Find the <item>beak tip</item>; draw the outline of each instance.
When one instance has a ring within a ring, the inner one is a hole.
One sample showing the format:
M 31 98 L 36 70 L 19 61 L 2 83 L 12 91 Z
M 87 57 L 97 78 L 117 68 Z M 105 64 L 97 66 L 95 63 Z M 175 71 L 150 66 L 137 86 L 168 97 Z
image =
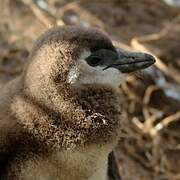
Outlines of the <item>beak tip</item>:
M 156 59 L 153 55 L 147 54 L 148 58 L 147 56 L 147 61 L 149 62 L 149 66 L 150 66 L 156 63 Z
M 154 64 L 156 61 L 155 57 L 154 56 L 150 54 L 146 54 L 146 59 L 148 59 L 150 61 Z

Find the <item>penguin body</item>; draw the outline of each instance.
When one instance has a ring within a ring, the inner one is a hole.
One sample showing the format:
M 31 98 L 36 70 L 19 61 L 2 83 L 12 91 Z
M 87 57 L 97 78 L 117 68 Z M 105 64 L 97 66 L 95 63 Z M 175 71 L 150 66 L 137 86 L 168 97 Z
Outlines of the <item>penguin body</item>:
M 121 132 L 122 122 L 120 100 L 117 89 L 118 85 L 126 78 L 122 72 L 131 70 L 135 67 L 122 67 L 120 63 L 114 63 L 119 56 L 116 50 L 109 39 L 105 34 L 94 28 L 90 29 L 71 26 L 65 27 L 57 27 L 50 30 L 43 34 L 36 42 L 31 52 L 28 62 L 20 76 L 7 84 L 1 91 L 0 96 L 0 179 L 5 180 L 73 180 L 105 180 L 106 176 L 108 155 L 116 144 Z
M 5 125 L 1 126 L 5 132 L 4 139 L 8 138 L 11 142 L 0 143 L 4 146 L 6 159 L 1 170 L 2 179 L 13 180 L 17 180 L 21 179 L 25 180 L 38 179 L 48 180 L 53 179 L 57 180 L 61 179 L 66 180 L 75 179 L 79 180 L 83 179 L 92 179 L 104 180 L 106 176 L 107 166 L 107 158 L 112 149 L 116 144 L 118 136 L 118 133 L 112 132 L 107 129 L 107 134 L 103 134 L 108 126 L 106 123 L 106 119 L 103 119 L 106 114 L 102 112 L 112 107 L 111 101 L 118 104 L 116 99 L 109 89 L 104 92 L 104 89 L 99 89 L 100 93 L 93 95 L 98 89 L 94 88 L 93 87 L 89 96 L 89 92 L 85 89 L 81 95 L 82 100 L 81 104 L 91 110 L 95 109 L 95 113 L 88 112 L 89 116 L 87 118 L 88 122 L 82 122 L 84 131 L 86 134 L 82 134 L 83 140 L 81 143 L 81 132 L 79 132 L 79 138 L 76 134 L 76 130 L 73 135 L 74 128 L 73 124 L 72 131 L 68 130 L 67 134 L 63 134 L 56 137 L 56 133 L 51 124 L 38 124 L 37 131 L 35 128 L 36 125 L 31 123 L 41 118 L 47 122 L 52 120 L 46 110 L 42 109 L 42 107 L 26 98 L 18 97 L 12 104 L 12 99 L 7 104 L 11 103 L 11 108 L 7 107 L 8 110 L 13 109 L 14 111 L 7 121 L 7 130 Z M 111 120 L 114 121 L 119 118 L 120 111 L 117 106 L 117 109 L 112 109 L 107 113 L 111 114 L 116 112 L 116 118 Z M 16 78 L 16 81 L 10 83 L 7 87 L 11 89 L 13 85 L 14 87 L 18 87 L 21 80 Z M 112 122 L 112 130 L 120 131 L 119 122 Z M 62 135 L 62 139 L 64 140 L 64 146 L 58 141 Z M 97 96 L 103 96 L 102 92 L 105 94 L 102 100 Z M 11 95 L 6 91 L 5 97 Z M 97 112 L 97 106 L 100 104 L 101 106 Z M 21 91 L 17 89 L 17 94 L 21 93 Z M 86 97 L 90 99 L 87 104 Z M 13 117 L 15 111 L 17 118 Z M 16 122 L 21 120 L 26 122 L 20 122 Z M 47 134 L 51 133 L 55 136 L 49 135 Z M 61 128 L 66 129 L 66 126 Z M 112 114 L 108 116 L 111 118 Z M 109 103 L 106 102 L 110 99 Z M 102 103 L 105 103 L 104 107 Z M 72 111 L 68 111 L 69 114 Z M 9 115 L 11 112 L 7 112 Z M 14 95 L 13 91 L 12 98 Z M 89 131 L 87 130 L 92 127 Z

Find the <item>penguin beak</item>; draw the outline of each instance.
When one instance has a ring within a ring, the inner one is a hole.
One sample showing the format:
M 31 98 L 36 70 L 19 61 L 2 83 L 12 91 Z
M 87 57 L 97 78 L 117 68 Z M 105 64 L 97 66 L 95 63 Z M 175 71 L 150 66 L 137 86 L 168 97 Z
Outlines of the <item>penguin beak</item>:
M 116 68 L 117 69 L 123 73 L 128 73 L 143 69 L 144 69 L 150 66 L 155 63 L 155 58 L 151 55 L 146 53 L 136 52 L 124 52 L 118 51 L 118 57 L 113 64 L 107 67 L 106 69 L 110 67 Z

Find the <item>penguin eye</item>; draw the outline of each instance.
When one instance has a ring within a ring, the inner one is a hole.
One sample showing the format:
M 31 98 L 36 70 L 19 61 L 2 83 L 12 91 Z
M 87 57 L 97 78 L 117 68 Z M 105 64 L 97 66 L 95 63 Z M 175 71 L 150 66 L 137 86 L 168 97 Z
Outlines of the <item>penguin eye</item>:
M 100 64 L 102 60 L 100 57 L 94 56 L 88 56 L 90 57 L 86 58 L 87 63 L 91 66 L 96 66 L 100 65 Z

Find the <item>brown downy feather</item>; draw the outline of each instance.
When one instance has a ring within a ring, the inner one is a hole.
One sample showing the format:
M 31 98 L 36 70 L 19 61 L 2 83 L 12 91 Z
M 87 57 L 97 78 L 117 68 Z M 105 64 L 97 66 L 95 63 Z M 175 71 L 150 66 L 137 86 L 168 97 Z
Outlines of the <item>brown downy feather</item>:
M 101 144 L 103 145 L 110 144 L 111 148 L 114 146 L 120 133 L 121 121 L 122 123 L 120 105 L 118 97 L 115 91 L 109 87 L 97 86 L 89 86 L 83 87 L 77 91 L 72 88 L 66 81 L 67 75 L 70 68 L 83 50 L 88 49 L 94 51 L 101 48 L 114 49 L 113 45 L 106 35 L 96 29 L 89 29 L 69 26 L 71 27 L 56 27 L 43 34 L 36 43 L 32 51 L 28 62 L 21 76 L 6 85 L 3 89 L 0 94 L 0 160 L 1 165 L 0 169 L 1 177 L 7 180 L 20 179 L 18 175 L 23 167 L 23 163 L 28 159 L 36 159 L 46 156 L 55 150 L 60 151 L 71 149 L 77 149 L 80 147 L 87 147 L 91 145 Z

